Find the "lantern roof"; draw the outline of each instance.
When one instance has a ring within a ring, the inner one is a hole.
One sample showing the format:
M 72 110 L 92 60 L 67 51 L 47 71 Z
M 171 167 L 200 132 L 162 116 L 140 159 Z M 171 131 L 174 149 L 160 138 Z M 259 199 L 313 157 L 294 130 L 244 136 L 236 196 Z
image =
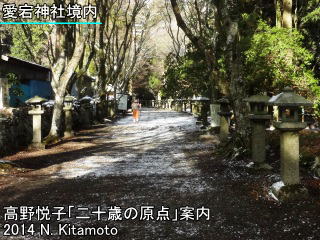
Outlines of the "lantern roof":
M 72 96 L 68 94 L 69 95 L 65 96 L 65 100 L 64 98 L 65 102 L 72 102 L 75 98 Z
M 84 97 L 79 100 L 81 103 L 88 103 L 92 101 L 93 99 L 91 97 L 87 96 Z
M 206 97 L 202 96 L 197 96 L 199 97 L 195 97 L 191 100 L 198 101 L 209 101 L 210 99 Z
M 34 96 L 34 97 L 27 100 L 26 103 L 29 104 L 40 104 L 47 101 L 47 99 L 37 96 Z
M 278 106 L 286 106 L 290 107 L 297 106 L 295 107 L 302 106 L 313 106 L 313 103 L 305 98 L 294 93 L 294 92 L 291 87 L 287 87 L 285 88 L 284 88 L 283 92 L 277 95 L 272 97 L 269 101 L 270 104 Z
M 230 103 L 229 99 L 225 97 L 221 98 L 216 101 L 217 103 L 228 104 Z
M 250 103 L 263 103 L 267 104 L 270 99 L 270 97 L 265 95 L 254 95 L 249 97 L 243 100 Z

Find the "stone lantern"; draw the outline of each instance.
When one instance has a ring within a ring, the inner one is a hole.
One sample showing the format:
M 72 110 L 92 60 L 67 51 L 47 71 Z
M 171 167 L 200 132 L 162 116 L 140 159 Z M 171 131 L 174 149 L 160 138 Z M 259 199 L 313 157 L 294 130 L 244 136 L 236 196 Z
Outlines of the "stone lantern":
M 269 101 L 272 105 L 278 106 L 279 112 L 279 121 L 274 123 L 275 128 L 280 131 L 280 140 L 281 162 L 281 178 L 284 186 L 296 185 L 300 184 L 299 171 L 299 136 L 298 132 L 306 127 L 308 123 L 302 122 L 302 107 L 307 106 L 313 106 L 313 103 L 309 101 L 303 97 L 295 94 L 291 88 L 286 87 L 283 92 L 271 98 Z M 305 188 L 302 192 L 306 192 Z M 286 192 L 287 196 L 290 193 Z
M 65 113 L 65 128 L 64 137 L 69 138 L 67 137 L 72 137 L 74 136 L 74 132 L 72 128 L 73 122 L 72 117 L 73 103 L 74 97 L 69 95 L 67 95 L 64 100 L 64 107 L 63 109 Z
M 91 125 L 90 120 L 91 105 L 90 103 L 92 99 L 90 97 L 86 96 L 79 100 L 80 102 L 81 107 L 82 123 L 84 128 L 90 128 Z
M 170 103 L 170 110 L 176 111 L 176 100 L 172 100 Z
M 176 111 L 179 112 L 183 112 L 183 100 L 179 99 L 176 101 Z
M 189 100 L 190 114 L 193 114 L 194 109 L 193 108 L 193 103 L 192 99 L 190 100 Z
M 198 103 L 195 99 L 195 98 L 194 96 L 191 100 L 192 108 L 192 115 L 195 117 L 199 117 L 199 108 Z
M 232 114 L 230 110 L 229 105 L 230 103 L 228 99 L 224 97 L 216 101 L 216 102 L 220 104 L 220 112 L 218 113 L 220 116 L 221 117 L 220 122 L 220 131 L 219 135 L 222 142 L 223 141 L 227 139 L 229 134 L 229 122 Z
M 211 123 L 211 128 L 216 128 L 220 127 L 220 115 L 218 114 L 220 111 L 220 104 L 216 103 L 211 103 L 210 106 Z
M 195 103 L 195 107 L 194 107 L 198 115 L 197 123 L 202 123 L 204 127 L 208 126 L 209 125 L 208 120 L 208 115 L 209 105 L 210 99 L 206 97 L 200 96 L 198 97 L 193 98 L 193 100 Z
M 30 115 L 32 115 L 33 121 L 33 136 L 32 143 L 29 147 L 29 149 L 45 149 L 45 145 L 42 143 L 41 126 L 41 116 L 44 112 L 42 108 L 42 103 L 47 101 L 47 100 L 38 96 L 36 96 L 26 101 L 26 103 L 32 106 L 32 109 L 27 113 Z
M 254 163 L 253 168 L 258 169 L 273 169 L 270 165 L 265 162 L 266 158 L 266 132 L 265 134 L 266 123 L 271 120 L 271 116 L 268 112 L 268 102 L 270 99 L 270 97 L 262 95 L 255 95 L 245 99 L 244 101 L 248 102 L 250 106 L 250 110 L 249 119 L 251 120 L 252 128 L 251 148 L 252 154 L 252 159 Z
M 187 100 L 184 99 L 182 105 L 183 103 L 183 111 L 186 112 L 187 112 Z

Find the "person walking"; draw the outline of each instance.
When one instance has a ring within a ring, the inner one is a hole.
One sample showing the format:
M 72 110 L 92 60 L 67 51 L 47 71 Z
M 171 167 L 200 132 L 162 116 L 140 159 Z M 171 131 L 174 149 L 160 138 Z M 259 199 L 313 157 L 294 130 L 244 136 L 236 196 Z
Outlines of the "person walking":
M 140 113 L 141 104 L 139 104 L 138 100 L 134 100 L 134 101 L 131 106 L 133 113 L 133 120 L 134 122 L 138 122 L 139 121 L 139 117 Z

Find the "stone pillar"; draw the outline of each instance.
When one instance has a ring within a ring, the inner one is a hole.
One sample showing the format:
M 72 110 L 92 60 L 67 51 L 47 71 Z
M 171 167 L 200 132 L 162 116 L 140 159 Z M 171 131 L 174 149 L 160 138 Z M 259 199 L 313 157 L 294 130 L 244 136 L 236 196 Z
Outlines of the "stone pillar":
M 176 111 L 176 101 L 172 101 L 171 104 L 171 110 Z
M 220 118 L 221 118 L 218 113 L 220 112 L 220 105 L 218 104 L 210 104 L 211 123 L 211 127 L 213 128 L 220 127 Z
M 220 127 L 220 131 L 219 136 L 221 140 L 222 141 L 227 140 L 228 136 L 230 132 L 229 131 L 229 117 L 225 115 L 223 115 L 221 116 Z
M 28 112 L 29 115 L 32 115 L 33 123 L 33 136 L 32 143 L 29 147 L 29 149 L 44 149 L 45 147 L 46 146 L 42 143 L 41 126 L 41 115 L 45 112 L 41 109 L 41 105 L 38 105 Z
M 177 111 L 179 112 L 183 112 L 183 105 L 181 101 L 178 101 L 177 104 Z
M 183 111 L 186 112 L 187 112 L 187 102 L 185 100 L 183 103 Z
M 298 184 L 300 183 L 299 172 L 299 136 L 298 132 L 286 131 L 282 131 L 280 136 L 281 154 L 281 178 L 284 184 L 287 185 L 291 185 Z
M 258 169 L 273 169 L 270 165 L 266 163 L 266 143 L 265 120 L 256 120 L 252 121 L 252 136 L 251 143 L 252 155 L 252 159 L 254 163 L 254 167 Z
M 229 131 L 229 125 L 230 118 L 232 114 L 229 107 L 229 99 L 228 99 L 224 97 L 216 101 L 219 105 L 220 103 L 220 112 L 218 113 L 221 117 L 220 122 L 220 131 L 219 136 L 221 141 L 224 141 L 228 139 Z
M 67 138 L 72 137 L 74 136 L 74 132 L 72 128 L 73 123 L 72 116 L 72 105 L 71 107 L 69 106 L 65 106 L 63 110 L 64 110 L 65 114 L 65 126 L 64 137 Z
M 199 104 L 199 109 L 200 113 L 198 119 L 202 124 L 202 129 L 204 129 L 209 125 L 208 118 L 209 102 L 207 101 L 202 101 L 204 100 L 200 101 L 199 100 L 198 106 Z
M 91 124 L 90 119 L 90 112 L 91 110 L 90 99 L 86 97 L 85 97 L 80 100 L 81 108 L 80 110 L 81 114 L 81 123 L 84 128 L 90 128 Z M 112 107 L 113 106 L 108 106 L 108 110 L 110 110 Z
M 9 93 L 8 80 L 5 78 L 0 78 L 0 109 L 5 107 L 9 106 Z
M 174 110 L 174 101 L 172 100 L 173 101 L 169 100 L 169 110 Z
M 0 153 L 0 155 L 5 153 L 6 149 L 6 141 L 7 143 L 6 136 L 6 121 L 8 121 L 4 118 L 0 118 L 0 150 L 1 148 Z
M 109 100 L 107 104 L 108 104 L 108 112 L 107 113 L 108 117 L 114 118 L 116 114 L 115 112 L 115 108 L 113 102 L 109 102 Z
M 199 111 L 198 102 L 194 102 L 192 108 L 192 112 L 194 117 L 198 117 L 199 115 Z

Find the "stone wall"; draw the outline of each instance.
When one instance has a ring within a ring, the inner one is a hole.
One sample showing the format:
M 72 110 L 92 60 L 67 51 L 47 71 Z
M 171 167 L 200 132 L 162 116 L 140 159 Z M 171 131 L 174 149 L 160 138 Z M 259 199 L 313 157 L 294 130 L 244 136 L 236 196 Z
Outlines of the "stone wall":
M 32 140 L 32 117 L 28 113 L 31 107 L 21 107 L 21 108 L 2 110 L 0 121 L 0 156 L 8 155 L 28 146 Z M 49 131 L 51 123 L 52 109 L 50 108 L 44 108 L 45 112 L 42 116 L 42 136 L 47 135 Z
M 0 157 L 19 151 L 17 150 L 25 149 L 32 141 L 32 117 L 27 113 L 32 107 L 26 106 L 27 107 L 16 108 L 0 109 Z M 99 106 L 100 115 L 95 113 L 95 108 L 92 102 L 85 107 L 81 106 L 79 101 L 75 101 L 73 105 L 72 118 L 73 116 L 73 129 L 77 131 L 81 129 L 87 128 L 96 121 L 101 121 L 105 117 L 107 117 L 107 106 L 103 105 Z M 42 116 L 42 138 L 48 135 L 51 125 L 53 109 L 53 101 L 50 101 L 43 104 L 44 113 Z M 64 113 L 61 120 L 62 122 L 61 137 L 64 131 Z

